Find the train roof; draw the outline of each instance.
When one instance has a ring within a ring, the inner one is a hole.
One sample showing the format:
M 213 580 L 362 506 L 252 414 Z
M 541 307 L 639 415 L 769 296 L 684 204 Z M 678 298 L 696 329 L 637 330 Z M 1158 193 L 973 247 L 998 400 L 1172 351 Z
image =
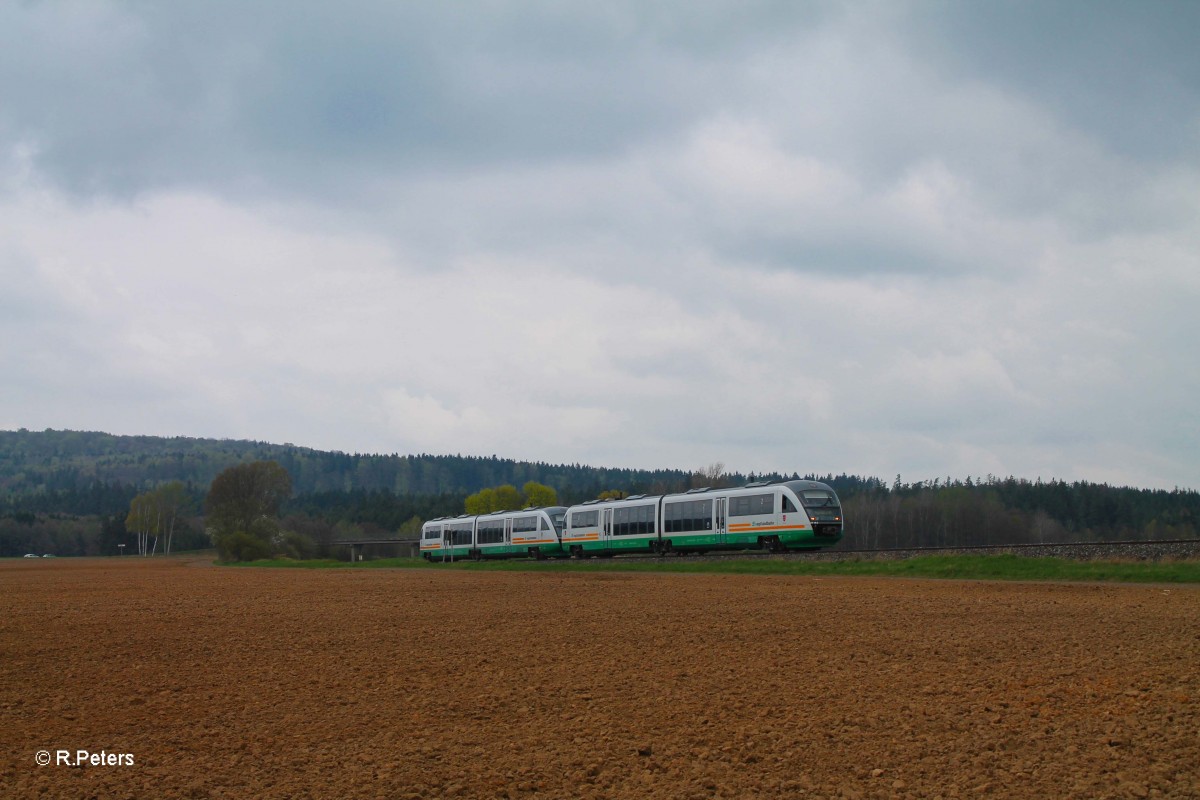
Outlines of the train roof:
M 805 488 L 832 488 L 823 482 L 807 479 L 777 478 L 779 479 L 772 479 L 749 482 L 740 487 L 730 487 L 733 488 L 742 488 L 746 489 L 777 485 L 783 485 L 794 489 L 798 486 Z
M 821 482 L 804 479 L 772 479 L 766 480 L 749 482 L 741 486 L 726 487 L 722 488 L 702 487 L 687 490 L 683 492 L 671 493 L 664 496 L 669 500 L 674 500 L 691 495 L 705 494 L 726 495 L 740 493 L 747 490 L 752 490 L 775 486 L 786 487 L 794 491 L 809 489 L 822 489 L 832 491 L 831 487 Z
M 566 506 L 533 506 L 520 509 L 509 509 L 487 512 L 475 516 L 484 517 L 493 517 L 507 515 L 526 514 L 540 512 L 546 512 L 547 514 L 556 509 L 564 509 L 565 511 Z
M 651 496 L 644 494 L 638 494 L 622 498 L 594 499 L 581 502 L 566 508 L 572 508 L 584 506 L 589 506 L 605 504 L 615 504 L 648 500 L 655 501 L 664 495 L 657 495 Z

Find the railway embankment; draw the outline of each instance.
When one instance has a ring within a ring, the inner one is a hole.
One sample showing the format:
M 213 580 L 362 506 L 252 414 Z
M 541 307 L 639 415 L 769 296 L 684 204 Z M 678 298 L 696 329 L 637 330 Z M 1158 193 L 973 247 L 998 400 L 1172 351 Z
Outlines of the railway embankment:
M 802 554 L 798 557 L 820 561 L 875 560 L 900 560 L 927 555 L 963 555 L 1010 554 L 1025 557 L 1049 557 L 1080 561 L 1123 559 L 1145 561 L 1200 558 L 1200 540 L 1165 540 L 1161 541 L 1142 541 L 1039 544 L 983 546 L 954 548 L 949 547 L 866 550 L 825 550 Z

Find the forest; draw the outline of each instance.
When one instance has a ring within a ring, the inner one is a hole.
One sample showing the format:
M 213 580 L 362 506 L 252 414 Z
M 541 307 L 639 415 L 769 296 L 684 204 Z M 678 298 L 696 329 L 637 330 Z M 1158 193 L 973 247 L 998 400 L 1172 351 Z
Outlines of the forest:
M 174 437 L 120 436 L 97 432 L 0 430 L 0 556 L 18 556 L 28 552 L 62 555 L 110 555 L 137 552 L 136 538 L 124 525 L 136 497 L 169 483 L 180 482 L 192 513 L 181 520 L 173 536 L 176 551 L 211 546 L 200 510 L 215 475 L 230 466 L 265 460 L 278 462 L 291 476 L 292 494 L 281 510 L 283 526 L 316 542 L 320 555 L 336 554 L 338 538 L 409 535 L 425 518 L 462 513 L 467 496 L 488 487 L 539 482 L 555 489 L 562 504 L 578 503 L 610 490 L 654 494 L 708 485 L 736 485 L 758 479 L 808 477 L 831 483 L 843 501 L 847 526 L 840 549 L 1034 543 L 1104 540 L 1195 538 L 1200 517 L 1200 494 L 1191 489 L 1155 490 L 1092 483 L 990 476 L 890 482 L 867 476 L 794 473 L 790 475 L 725 473 L 716 465 L 695 469 L 634 470 L 518 461 L 491 456 L 351 454 L 259 442 Z

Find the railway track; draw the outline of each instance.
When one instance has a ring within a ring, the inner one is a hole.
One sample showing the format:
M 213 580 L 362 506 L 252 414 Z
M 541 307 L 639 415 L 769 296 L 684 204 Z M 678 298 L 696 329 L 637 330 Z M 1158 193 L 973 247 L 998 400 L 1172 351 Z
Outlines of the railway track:
M 1170 540 L 1139 540 L 987 545 L 918 547 L 863 549 L 837 549 L 772 553 L 755 550 L 729 551 L 717 553 L 675 554 L 665 557 L 652 554 L 629 554 L 612 557 L 627 559 L 714 560 L 731 558 L 834 561 L 858 559 L 872 559 L 887 560 L 908 558 L 921 555 L 963 553 L 985 554 L 1016 553 L 1031 557 L 1058 557 L 1076 560 L 1090 560 L 1110 558 L 1132 558 L 1140 560 L 1158 560 L 1164 558 L 1200 557 L 1200 539 L 1174 539 Z

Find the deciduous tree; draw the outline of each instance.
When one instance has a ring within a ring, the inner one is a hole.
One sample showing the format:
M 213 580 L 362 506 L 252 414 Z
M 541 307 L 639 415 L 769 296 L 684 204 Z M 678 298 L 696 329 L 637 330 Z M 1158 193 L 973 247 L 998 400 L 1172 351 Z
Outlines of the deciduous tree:
M 154 502 L 160 512 L 162 523 L 161 533 L 165 534 L 165 541 L 164 554 L 170 554 L 175 532 L 179 518 L 188 512 L 192 505 L 192 500 L 182 482 L 175 481 L 158 488 L 153 494 Z
M 467 497 L 465 501 L 465 510 L 467 514 L 475 515 L 489 513 L 497 509 L 496 502 L 495 489 L 491 488 L 485 488 L 474 494 Z
M 466 498 L 465 505 L 465 512 L 472 515 L 485 514 L 500 511 L 520 509 L 529 506 L 548 506 L 557 505 L 557 493 L 553 488 L 531 481 L 524 485 L 524 491 L 518 491 L 513 485 L 506 485 L 484 489 Z
M 557 491 L 551 487 L 532 481 L 524 483 L 523 490 L 525 497 L 525 504 L 531 506 L 546 507 L 558 505 Z
M 524 499 L 515 486 L 509 485 L 504 485 L 496 488 L 495 493 L 495 500 L 496 506 L 493 511 L 513 510 L 522 508 L 525 504 Z
M 291 479 L 287 471 L 276 461 L 259 461 L 228 468 L 219 474 L 212 483 L 205 504 L 207 526 L 211 531 L 220 557 L 246 561 L 247 556 L 260 557 L 263 549 L 270 553 L 276 544 L 275 540 L 279 531 L 278 514 L 281 504 L 289 497 L 291 490 Z M 256 547 L 244 537 L 258 541 L 263 547 Z

